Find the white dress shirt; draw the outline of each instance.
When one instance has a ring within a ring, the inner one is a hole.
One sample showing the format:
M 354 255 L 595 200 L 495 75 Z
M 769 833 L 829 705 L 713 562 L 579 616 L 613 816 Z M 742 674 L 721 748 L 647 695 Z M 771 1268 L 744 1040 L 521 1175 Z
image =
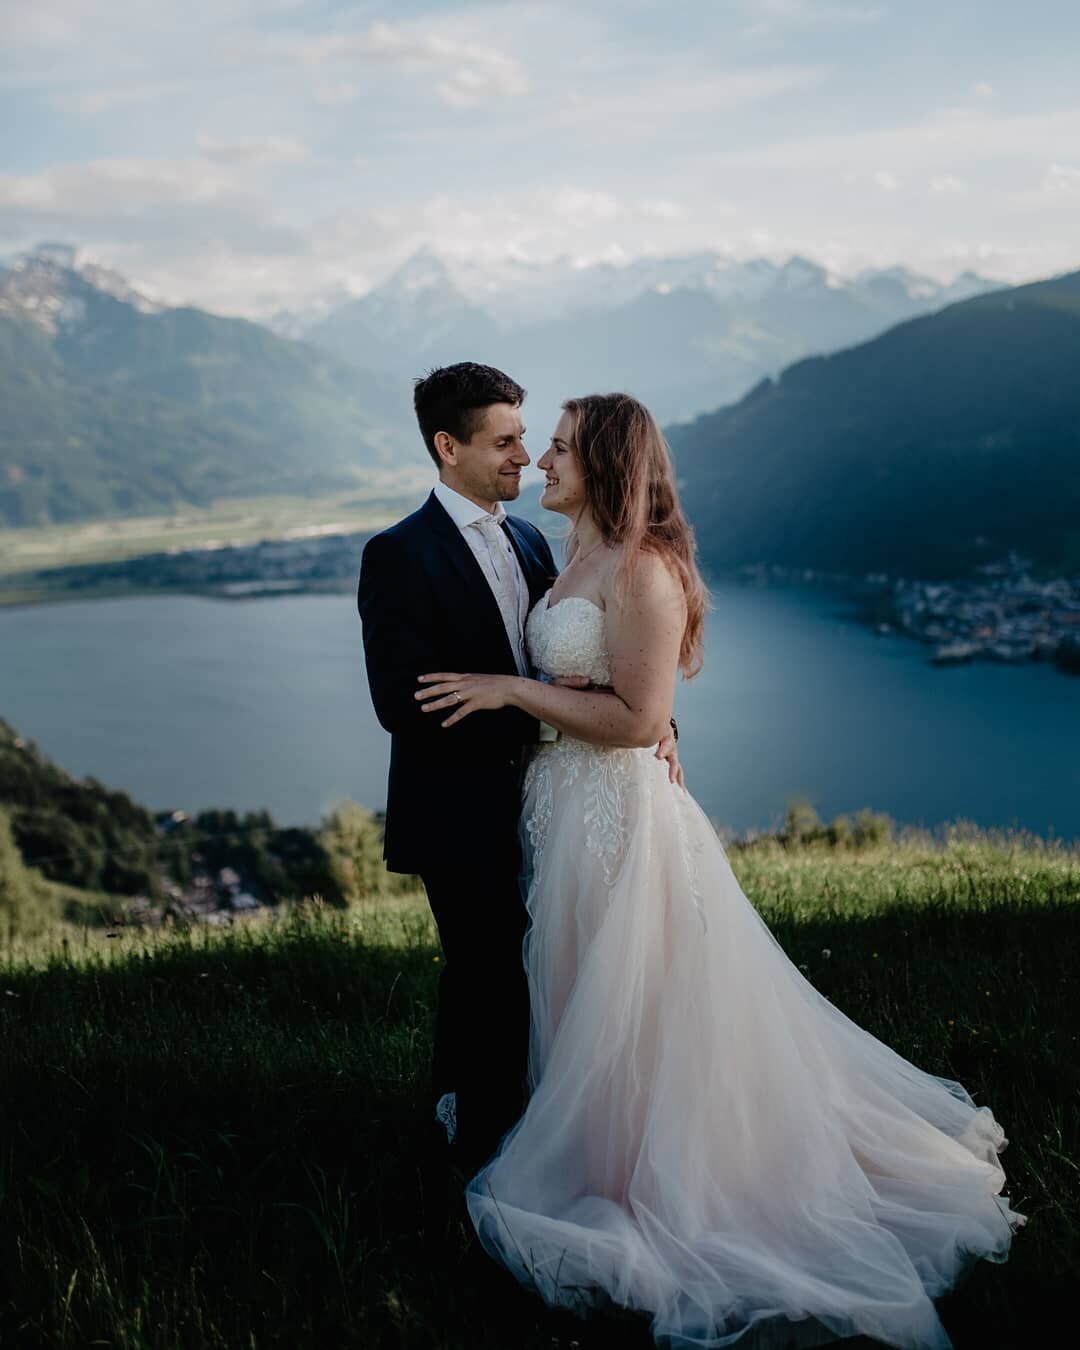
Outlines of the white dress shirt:
M 525 648 L 524 630 L 529 608 L 528 587 L 516 554 L 502 525 L 507 513 L 500 501 L 492 514 L 440 481 L 434 487 L 435 496 L 458 528 L 477 561 L 498 603 L 519 675 L 530 677 L 532 672 Z

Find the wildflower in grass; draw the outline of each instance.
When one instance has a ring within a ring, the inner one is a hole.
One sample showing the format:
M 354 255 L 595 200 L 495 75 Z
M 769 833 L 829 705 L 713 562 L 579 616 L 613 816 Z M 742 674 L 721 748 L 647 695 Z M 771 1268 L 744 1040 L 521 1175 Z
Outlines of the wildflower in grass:
M 822 957 L 828 959 L 832 957 L 831 949 L 827 948 L 823 948 L 821 952 Z
M 433 963 L 439 963 L 441 958 L 437 955 L 432 958 Z
M 878 955 L 877 951 L 872 953 L 872 958 L 874 959 L 878 959 Z

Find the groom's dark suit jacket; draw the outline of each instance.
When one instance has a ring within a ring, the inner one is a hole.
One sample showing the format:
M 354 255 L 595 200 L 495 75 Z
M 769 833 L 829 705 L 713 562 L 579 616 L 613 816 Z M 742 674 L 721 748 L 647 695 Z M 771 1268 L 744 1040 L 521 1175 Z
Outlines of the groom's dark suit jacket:
M 376 716 L 392 737 L 384 849 L 387 865 L 393 871 L 419 873 L 467 859 L 482 867 L 515 851 L 525 750 L 537 740 L 538 722 L 514 708 L 476 712 L 446 730 L 440 724 L 450 711 L 424 714 L 414 696 L 418 674 L 440 672 L 517 674 L 514 657 L 494 595 L 461 532 L 432 493 L 419 510 L 368 541 L 363 553 L 358 595 L 368 676 Z M 538 529 L 522 519 L 507 516 L 504 527 L 521 563 L 532 607 L 554 582 L 556 570 L 549 547 Z

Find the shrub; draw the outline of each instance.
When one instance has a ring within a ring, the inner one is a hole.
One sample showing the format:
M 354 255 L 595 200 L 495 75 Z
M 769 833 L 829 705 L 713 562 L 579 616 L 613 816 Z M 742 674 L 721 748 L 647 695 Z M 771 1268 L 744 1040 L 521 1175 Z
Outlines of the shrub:
M 0 807 L 0 918 L 6 938 L 33 936 L 43 931 L 56 917 L 52 894 L 47 884 L 38 872 L 26 866 L 15 842 L 7 813 Z
M 342 895 L 351 903 L 381 893 L 399 894 L 415 890 L 417 883 L 413 878 L 387 872 L 383 858 L 383 833 L 379 819 L 371 812 L 350 801 L 339 804 L 322 822 L 319 840 L 327 854 L 332 875 Z

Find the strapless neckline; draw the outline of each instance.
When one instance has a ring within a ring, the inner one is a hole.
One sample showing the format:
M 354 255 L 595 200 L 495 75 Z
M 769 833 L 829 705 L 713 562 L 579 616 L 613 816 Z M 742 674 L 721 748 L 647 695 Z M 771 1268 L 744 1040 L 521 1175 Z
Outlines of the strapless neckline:
M 610 667 L 605 644 L 606 612 L 594 601 L 582 595 L 567 595 L 549 605 L 553 588 L 549 588 L 530 613 L 526 626 L 527 649 L 533 666 L 551 677 L 578 675 L 587 676 L 596 684 L 610 684 Z
M 567 595 L 552 604 L 550 598 L 553 588 L 549 588 L 544 597 L 545 601 L 543 612 L 551 612 L 567 602 L 575 600 L 584 602 L 603 615 L 606 611 L 588 597 L 577 595 Z

